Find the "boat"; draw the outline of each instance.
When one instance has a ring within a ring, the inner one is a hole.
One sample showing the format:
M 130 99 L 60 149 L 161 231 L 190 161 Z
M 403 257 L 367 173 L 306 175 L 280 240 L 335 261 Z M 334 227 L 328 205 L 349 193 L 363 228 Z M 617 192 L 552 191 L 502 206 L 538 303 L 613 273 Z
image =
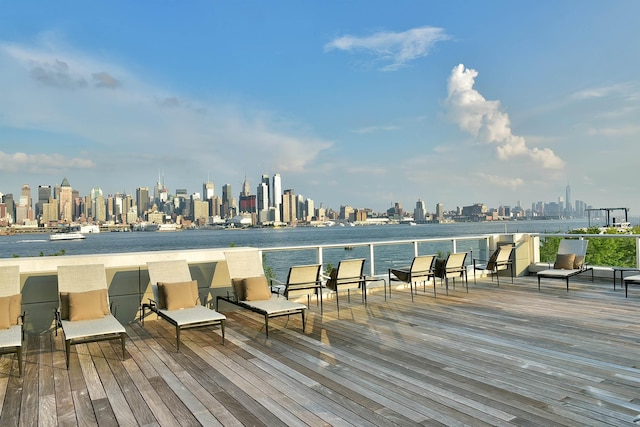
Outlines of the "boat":
M 81 240 L 86 238 L 87 237 L 83 234 L 79 232 L 62 232 L 60 233 L 56 233 L 49 235 L 50 241 L 76 240 Z
M 92 224 L 88 224 L 90 225 L 82 225 L 80 228 L 80 232 L 83 233 L 100 233 L 100 229 L 98 225 Z
M 164 224 L 159 224 L 158 227 L 157 231 L 162 232 L 168 232 L 177 231 L 177 225 L 173 223 L 166 223 Z

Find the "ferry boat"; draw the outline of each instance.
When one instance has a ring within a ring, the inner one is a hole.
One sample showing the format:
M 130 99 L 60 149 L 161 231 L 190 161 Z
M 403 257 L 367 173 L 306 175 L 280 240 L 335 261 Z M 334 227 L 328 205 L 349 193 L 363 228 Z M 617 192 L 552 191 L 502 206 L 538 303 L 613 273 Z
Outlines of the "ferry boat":
M 81 240 L 86 238 L 87 237 L 83 234 L 79 232 L 62 232 L 60 233 L 56 233 L 49 235 L 50 241 L 75 240 Z

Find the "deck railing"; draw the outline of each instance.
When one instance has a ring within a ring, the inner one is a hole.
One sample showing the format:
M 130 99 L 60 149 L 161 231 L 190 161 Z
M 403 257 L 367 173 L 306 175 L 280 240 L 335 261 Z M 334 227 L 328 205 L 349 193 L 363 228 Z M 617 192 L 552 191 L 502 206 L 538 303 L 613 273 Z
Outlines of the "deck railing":
M 203 283 L 211 283 L 211 297 L 225 293 L 231 288 L 224 258 L 225 247 L 207 249 L 86 255 L 0 259 L 0 265 L 18 265 L 20 269 L 23 300 L 23 306 L 29 313 L 25 325 L 28 332 L 42 332 L 52 327 L 54 309 L 58 306 L 57 283 L 57 266 L 64 265 L 99 263 L 104 264 L 107 271 L 110 299 L 119 305 L 117 316 L 123 322 L 134 320 L 139 314 L 139 307 L 151 294 L 146 262 L 174 259 L 185 259 L 190 265 L 192 276 Z M 415 255 L 434 254 L 441 256 L 456 252 L 468 252 L 466 263 L 470 265 L 473 259 L 486 259 L 497 244 L 510 243 L 515 244 L 514 265 L 516 274 L 521 275 L 544 267 L 540 262 L 540 240 L 552 237 L 565 237 L 585 239 L 633 239 L 631 254 L 631 267 L 637 268 L 640 264 L 640 235 L 613 235 L 505 233 L 420 239 L 310 245 L 259 248 L 263 253 L 266 265 L 278 279 L 285 280 L 290 266 L 318 263 L 322 264 L 324 270 L 329 264 L 336 266 L 341 259 L 364 258 L 366 275 L 384 277 L 389 268 L 409 265 Z M 597 270 L 596 276 L 612 278 L 612 266 L 600 266 L 590 263 Z M 598 249 L 598 244 L 590 244 L 587 254 Z

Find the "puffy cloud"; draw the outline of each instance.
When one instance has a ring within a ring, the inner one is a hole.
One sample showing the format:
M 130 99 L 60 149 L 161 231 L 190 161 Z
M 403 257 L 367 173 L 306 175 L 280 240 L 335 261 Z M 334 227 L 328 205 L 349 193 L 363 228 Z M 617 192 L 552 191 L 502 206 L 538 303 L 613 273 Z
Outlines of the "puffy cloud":
M 106 72 L 99 72 L 92 75 L 95 86 L 105 88 L 109 88 L 113 89 L 121 86 L 121 83 L 113 76 Z
M 73 169 L 87 169 L 95 166 L 93 161 L 89 159 L 77 158 L 68 158 L 59 154 L 27 154 L 22 152 L 18 152 L 11 154 L 0 152 L 0 171 L 7 172 L 11 172 L 26 171 L 30 173 L 44 172 L 53 173 Z
M 482 181 L 486 181 L 496 187 L 509 188 L 507 189 L 516 190 L 524 184 L 524 181 L 520 178 L 514 178 L 495 175 L 490 174 L 480 173 L 479 175 Z
M 33 78 L 44 85 L 68 89 L 73 89 L 87 86 L 87 81 L 81 76 L 75 74 L 70 71 L 69 66 L 66 62 L 56 59 L 50 62 L 46 61 L 35 61 L 30 64 L 31 74 Z
M 421 57 L 427 56 L 432 48 L 437 42 L 449 39 L 449 37 L 442 28 L 425 26 L 401 32 L 379 32 L 369 36 L 361 37 L 346 35 L 335 39 L 328 43 L 324 47 L 325 52 L 333 50 L 354 51 L 365 51 L 374 55 L 381 61 L 391 63 L 381 69 L 391 71 L 398 69 L 407 63 Z
M 448 95 L 446 102 L 451 118 L 458 124 L 461 129 L 477 137 L 479 141 L 489 144 L 495 144 L 498 157 L 503 160 L 508 160 L 515 157 L 527 157 L 545 168 L 556 169 L 562 168 L 565 163 L 549 148 L 528 147 L 524 137 L 515 135 L 511 132 L 509 116 L 501 110 L 500 101 L 488 101 L 477 91 L 473 88 L 478 72 L 472 69 L 465 68 L 462 63 L 453 68 L 448 81 Z

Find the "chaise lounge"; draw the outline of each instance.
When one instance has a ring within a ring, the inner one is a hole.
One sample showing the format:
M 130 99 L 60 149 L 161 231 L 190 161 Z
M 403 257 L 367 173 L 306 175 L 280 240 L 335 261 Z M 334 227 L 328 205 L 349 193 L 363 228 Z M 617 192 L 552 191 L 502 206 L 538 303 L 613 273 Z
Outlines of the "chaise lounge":
M 272 295 L 262 264 L 261 253 L 256 249 L 240 249 L 233 251 L 228 251 L 224 253 L 233 289 L 233 294 L 216 297 L 216 310 L 221 300 L 264 316 L 265 330 L 265 336 L 269 337 L 269 318 L 288 316 L 300 314 L 302 319 L 302 330 L 305 331 L 306 315 L 306 305 Z
M 593 268 L 586 266 L 585 260 L 588 244 L 588 240 L 576 239 L 562 239 L 559 244 L 556 259 L 553 268 L 541 271 L 537 273 L 538 283 L 538 290 L 540 291 L 541 278 L 564 279 L 566 282 L 566 290 L 569 291 L 569 279 L 574 276 L 590 270 L 591 272 L 591 281 L 593 281 Z
M 147 265 L 154 299 L 148 304 L 149 308 L 161 318 L 172 324 L 176 330 L 176 348 L 179 352 L 180 344 L 180 334 L 182 329 L 220 325 L 223 345 L 225 337 L 225 316 L 203 305 L 207 303 L 206 298 L 202 305 L 198 303 L 200 300 L 197 281 L 192 279 L 186 260 L 170 260 L 172 261 L 148 262 Z M 144 310 L 142 318 L 144 319 Z

